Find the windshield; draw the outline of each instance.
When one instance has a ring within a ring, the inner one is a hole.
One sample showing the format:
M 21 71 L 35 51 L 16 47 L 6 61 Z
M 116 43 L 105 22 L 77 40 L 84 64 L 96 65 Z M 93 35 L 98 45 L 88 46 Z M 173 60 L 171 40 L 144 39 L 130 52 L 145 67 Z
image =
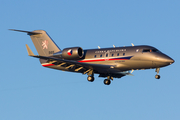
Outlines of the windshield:
M 160 51 L 154 48 L 155 49 L 143 49 L 142 53 L 143 52 L 155 52 L 160 53 Z

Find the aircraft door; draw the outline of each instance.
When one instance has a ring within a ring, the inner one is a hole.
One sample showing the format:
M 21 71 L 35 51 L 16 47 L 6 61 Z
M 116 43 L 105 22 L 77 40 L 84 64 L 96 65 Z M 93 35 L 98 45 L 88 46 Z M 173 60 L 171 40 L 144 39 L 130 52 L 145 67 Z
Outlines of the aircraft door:
M 109 60 L 109 52 L 110 51 L 106 52 L 104 57 L 106 62 L 107 61 Z

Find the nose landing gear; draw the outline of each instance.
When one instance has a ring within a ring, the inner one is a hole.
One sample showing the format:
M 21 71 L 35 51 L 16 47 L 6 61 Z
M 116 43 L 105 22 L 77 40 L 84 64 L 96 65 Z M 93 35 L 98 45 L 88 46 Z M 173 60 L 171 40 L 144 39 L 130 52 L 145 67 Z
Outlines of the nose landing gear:
M 160 79 L 160 75 L 155 75 L 156 80 L 157 79 Z
M 156 80 L 157 79 L 160 79 L 160 75 L 159 74 L 160 68 L 156 68 L 156 71 L 154 71 L 158 73 L 155 75 Z

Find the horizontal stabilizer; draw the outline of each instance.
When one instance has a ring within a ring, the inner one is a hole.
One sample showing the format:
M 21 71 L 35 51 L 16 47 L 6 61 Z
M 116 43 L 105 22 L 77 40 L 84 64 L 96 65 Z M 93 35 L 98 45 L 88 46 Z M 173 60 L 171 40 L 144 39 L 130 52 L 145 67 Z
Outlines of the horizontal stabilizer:
M 13 29 L 8 29 L 12 31 L 23 32 L 27 33 L 29 35 L 33 35 L 40 34 L 42 33 L 28 31 L 19 30 Z
M 29 56 L 34 56 L 33 52 L 31 50 L 27 44 L 26 43 L 26 48 Z

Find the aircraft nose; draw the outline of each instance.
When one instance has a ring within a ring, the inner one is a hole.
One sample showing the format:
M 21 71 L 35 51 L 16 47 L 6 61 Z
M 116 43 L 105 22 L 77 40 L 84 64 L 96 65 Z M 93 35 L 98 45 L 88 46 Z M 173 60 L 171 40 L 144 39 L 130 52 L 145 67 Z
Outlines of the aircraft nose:
M 169 62 L 171 64 L 175 62 L 172 58 L 170 58 L 166 60 L 168 61 L 166 62 Z
M 173 59 L 168 56 L 165 57 L 165 62 L 166 62 L 170 64 L 174 63 L 175 61 Z
M 175 61 L 173 59 L 166 55 L 163 55 L 163 56 L 156 58 L 158 59 L 162 62 L 164 62 L 170 64 L 174 63 Z

